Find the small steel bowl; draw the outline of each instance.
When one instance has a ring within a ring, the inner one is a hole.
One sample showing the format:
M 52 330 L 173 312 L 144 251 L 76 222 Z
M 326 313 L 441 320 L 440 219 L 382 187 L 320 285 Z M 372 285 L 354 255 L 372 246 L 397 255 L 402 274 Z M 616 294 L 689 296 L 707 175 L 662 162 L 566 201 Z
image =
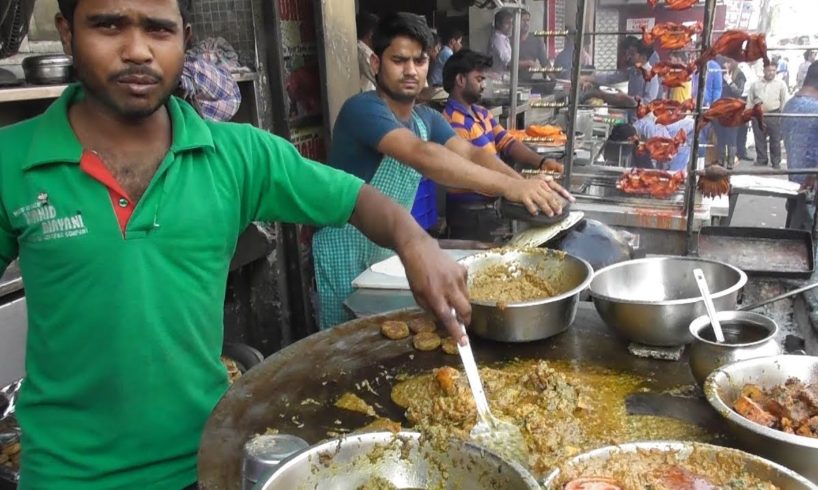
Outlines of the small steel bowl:
M 766 389 L 782 384 L 789 378 L 796 378 L 807 384 L 818 383 L 818 357 L 791 355 L 770 356 L 739 361 L 717 369 L 706 379 L 704 390 L 707 400 L 720 415 L 726 419 L 729 430 L 743 446 L 752 452 L 768 458 L 796 471 L 803 475 L 814 483 L 818 484 L 818 439 L 790 434 L 760 425 L 745 418 L 731 408 L 745 384 L 755 384 Z
M 46 54 L 26 57 L 22 63 L 23 72 L 27 83 L 37 85 L 47 85 L 64 84 L 70 82 L 72 78 L 73 68 L 73 60 L 71 56 L 60 54 Z
M 562 333 L 569 328 L 575 318 L 581 294 L 587 287 L 593 276 L 593 268 L 584 260 L 559 251 L 541 248 L 509 248 L 486 251 L 459 260 L 468 270 L 470 278 L 485 268 L 498 264 L 512 264 L 535 271 L 561 293 L 549 298 L 508 304 L 472 300 L 472 319 L 469 329 L 480 337 L 502 342 L 524 342 L 540 340 Z
M 725 263 L 697 258 L 668 256 L 633 260 L 618 263 L 597 271 L 589 288 L 595 306 L 603 321 L 620 335 L 632 341 L 653 346 L 674 346 L 688 343 L 694 340 L 688 328 L 694 319 L 707 313 L 693 274 L 693 269 L 702 268 L 711 290 L 716 310 L 735 310 L 739 292 L 747 282 L 747 275 L 739 269 Z
M 782 351 L 776 339 L 779 327 L 772 319 L 757 313 L 742 311 L 721 311 L 716 314 L 725 337 L 725 343 L 716 342 L 709 316 L 705 315 L 694 320 L 690 326 L 690 332 L 694 339 L 689 348 L 689 361 L 691 372 L 698 383 L 702 387 L 708 375 L 716 369 L 727 364 L 740 360 L 777 355 Z
M 657 450 L 667 454 L 670 459 L 685 460 L 694 450 L 709 455 L 714 459 L 727 456 L 739 462 L 739 470 L 762 480 L 770 482 L 783 490 L 814 490 L 818 488 L 800 475 L 780 465 L 757 456 L 733 449 L 708 444 L 688 442 L 670 441 L 651 441 L 649 442 L 637 442 L 599 448 L 579 455 L 571 459 L 547 475 L 544 480 L 543 485 L 544 490 L 561 490 L 560 481 L 562 471 L 570 471 L 573 467 L 582 468 L 587 466 L 602 465 L 607 460 L 623 453 L 635 453 L 640 451 Z M 590 476 L 611 476 L 609 475 L 586 475 Z
M 303 488 L 322 490 L 354 490 L 376 477 L 382 478 L 398 488 L 452 488 L 446 483 L 456 482 L 459 488 L 474 490 L 504 489 L 509 490 L 533 490 L 541 488 L 535 478 L 518 463 L 507 461 L 485 449 L 465 441 L 451 440 L 447 451 L 440 451 L 416 432 L 375 432 L 353 435 L 320 443 L 287 459 L 265 479 L 255 486 L 259 490 L 289 490 Z

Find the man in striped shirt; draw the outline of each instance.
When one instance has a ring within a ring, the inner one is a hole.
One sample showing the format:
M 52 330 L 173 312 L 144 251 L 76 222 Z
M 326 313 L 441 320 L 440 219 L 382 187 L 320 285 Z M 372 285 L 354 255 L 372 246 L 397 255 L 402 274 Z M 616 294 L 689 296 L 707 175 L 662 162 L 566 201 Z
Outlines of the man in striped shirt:
M 507 161 L 514 162 L 530 167 L 562 172 L 562 165 L 553 160 L 542 157 L 522 143 L 518 141 L 501 126 L 487 109 L 479 105 L 485 85 L 485 71 L 490 70 L 493 62 L 491 57 L 464 48 L 450 57 L 443 69 L 443 85 L 449 96 L 444 112 L 444 116 L 458 135 L 483 150 Z M 446 215 L 450 238 L 491 242 L 498 240 L 508 233 L 508 223 L 499 216 L 494 205 L 496 198 L 449 188 L 447 194 Z

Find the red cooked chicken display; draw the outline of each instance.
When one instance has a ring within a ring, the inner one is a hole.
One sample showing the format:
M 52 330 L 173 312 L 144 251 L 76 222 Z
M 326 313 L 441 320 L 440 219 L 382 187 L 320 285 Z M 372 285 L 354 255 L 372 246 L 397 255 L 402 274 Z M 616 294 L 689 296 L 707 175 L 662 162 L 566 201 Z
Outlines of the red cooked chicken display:
M 696 64 L 692 63 L 688 65 L 666 62 L 659 62 L 649 70 L 645 69 L 644 66 L 638 63 L 634 66 L 641 71 L 645 80 L 650 81 L 655 76 L 661 76 L 663 86 L 670 88 L 680 87 L 691 80 L 692 75 L 696 72 L 697 68 Z
M 629 194 L 647 194 L 655 198 L 663 199 L 669 197 L 675 193 L 684 182 L 684 172 L 678 172 L 674 173 L 662 170 L 644 169 L 639 169 L 635 168 L 622 175 L 617 184 L 617 188 L 622 191 Z
M 712 104 L 709 109 L 700 116 L 699 123 L 699 129 L 704 128 L 710 121 L 718 121 L 722 126 L 729 127 L 738 127 L 744 125 L 752 119 L 756 118 L 761 128 L 764 128 L 762 104 L 758 104 L 750 109 L 746 109 L 746 102 L 740 99 L 734 98 L 721 98 Z
M 652 45 L 658 42 L 659 46 L 665 49 L 680 49 L 687 45 L 691 40 L 692 36 L 702 32 L 703 26 L 701 22 L 698 22 L 692 26 L 686 26 L 682 24 L 670 22 L 655 25 L 649 32 L 645 26 L 642 27 L 643 35 L 643 42 L 647 45 Z
M 763 58 L 765 65 L 769 63 L 767 52 L 766 38 L 764 34 L 750 34 L 744 31 L 736 30 L 728 30 L 722 34 L 716 42 L 709 48 L 704 51 L 697 62 L 701 67 L 708 61 L 716 58 L 717 55 L 722 55 L 732 59 L 738 62 L 744 62 L 751 63 Z
M 716 162 L 709 165 L 705 168 L 704 174 L 699 176 L 697 184 L 698 189 L 704 197 L 714 198 L 719 196 L 728 195 L 731 187 L 730 180 L 730 172 Z
M 700 0 L 666 0 L 665 4 L 667 9 L 672 10 L 685 10 L 690 8 Z M 647 0 L 647 2 L 651 8 L 655 8 L 657 4 L 658 0 Z
M 680 130 L 674 138 L 657 137 L 651 138 L 644 142 L 635 141 L 637 145 L 636 152 L 642 154 L 648 153 L 653 160 L 662 163 L 670 161 L 678 152 L 679 147 L 687 142 L 687 136 L 685 130 Z
M 653 101 L 648 104 L 642 104 L 637 98 L 638 104 L 636 112 L 638 118 L 642 118 L 651 113 L 655 115 L 657 124 L 668 125 L 673 124 L 681 120 L 691 111 L 695 108 L 695 102 L 691 99 L 681 102 L 671 100 L 659 99 Z

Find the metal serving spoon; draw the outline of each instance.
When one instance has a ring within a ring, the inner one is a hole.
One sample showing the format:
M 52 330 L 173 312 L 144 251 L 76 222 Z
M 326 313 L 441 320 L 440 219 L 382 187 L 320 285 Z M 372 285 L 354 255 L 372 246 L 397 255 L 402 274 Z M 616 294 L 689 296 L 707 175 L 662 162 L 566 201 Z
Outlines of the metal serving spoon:
M 725 343 L 725 338 L 720 323 L 717 317 L 717 313 L 710 294 L 708 285 L 702 269 L 694 269 L 693 273 L 704 301 L 705 305 L 716 339 L 718 343 Z
M 484 391 L 470 343 L 464 345 L 458 344 L 458 349 L 475 402 L 479 420 L 470 433 L 470 438 L 477 443 L 495 452 L 499 455 L 522 464 L 528 467 L 528 452 L 526 443 L 519 428 L 511 423 L 497 419 L 491 412 Z M 461 324 L 461 328 L 464 333 L 466 328 Z M 454 309 L 451 313 L 457 318 Z

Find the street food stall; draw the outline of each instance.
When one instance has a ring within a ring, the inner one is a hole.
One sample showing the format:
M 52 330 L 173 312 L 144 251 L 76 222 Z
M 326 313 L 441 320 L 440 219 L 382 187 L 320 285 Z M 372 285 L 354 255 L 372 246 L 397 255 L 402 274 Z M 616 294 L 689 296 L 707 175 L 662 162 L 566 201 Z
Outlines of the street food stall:
M 521 428 L 529 451 L 527 461 L 511 461 L 492 448 L 482 458 L 471 459 L 469 430 L 479 418 L 456 347 L 435 322 L 416 307 L 396 258 L 375 265 L 356 279 L 357 290 L 345 302 L 358 319 L 309 337 L 277 353 L 237 380 L 213 412 L 200 445 L 199 475 L 202 488 L 295 488 L 302 482 L 318 488 L 480 488 L 588 488 L 582 484 L 607 484 L 601 488 L 639 488 L 677 478 L 689 483 L 734 481 L 735 488 L 815 488 L 818 476 L 809 462 L 818 447 L 801 424 L 802 435 L 793 435 L 772 415 L 774 392 L 807 393 L 816 386 L 815 339 L 811 301 L 803 281 L 813 278 L 815 253 L 811 234 L 788 237 L 755 236 L 757 245 L 784 238 L 792 240 L 791 255 L 770 249 L 764 255 L 730 254 L 719 244 L 731 237 L 703 227 L 712 219 L 712 200 L 703 198 L 697 179 L 705 161 L 691 157 L 686 174 L 641 173 L 602 159 L 594 135 L 607 135 L 618 117 L 613 108 L 587 116 L 579 101 L 578 67 L 573 72 L 569 102 L 518 100 L 515 51 L 510 86 L 509 114 L 519 107 L 568 110 L 568 124 L 561 128 L 565 141 L 542 132 L 547 120 L 528 121 L 518 137 L 542 153 L 565 157 L 564 177 L 579 201 L 560 219 L 546 225 L 512 212 L 519 232 L 504 251 L 486 251 L 485 244 L 450 244 L 449 253 L 469 267 L 474 315 L 469 337 L 494 415 Z M 589 274 L 582 271 L 583 258 L 521 246 L 551 244 L 588 216 L 640 237 L 643 259 L 636 254 Z M 475 299 L 476 265 L 494 254 L 505 258 L 491 264 L 511 267 L 498 281 L 497 290 L 517 290 L 516 281 L 532 272 L 552 290 L 543 298 L 518 303 L 503 296 Z M 702 269 L 727 338 L 719 343 L 693 275 Z M 422 452 L 415 429 L 428 438 L 456 436 L 456 451 L 447 442 Z M 709 46 L 715 0 L 704 4 L 704 33 L 697 42 Z M 545 270 L 532 265 L 526 254 L 552 254 L 554 259 Z M 703 228 L 706 248 L 718 258 L 693 257 Z M 481 477 L 485 461 L 491 461 L 503 483 Z M 588 2 L 579 2 L 577 26 L 583 26 Z M 725 380 L 740 373 L 743 384 L 730 387 Z M 467 461 L 474 472 L 470 477 L 456 461 Z M 703 145 L 694 133 L 691 156 Z M 651 464 L 651 456 L 665 462 L 664 471 Z M 619 458 L 622 464 L 610 466 L 602 461 Z M 725 474 L 738 467 L 746 469 L 744 474 Z M 587 33 L 578 28 L 577 46 Z M 513 37 L 519 39 L 519 15 Z M 757 264 L 768 259 L 780 265 Z M 442 459 L 428 458 L 436 450 Z

